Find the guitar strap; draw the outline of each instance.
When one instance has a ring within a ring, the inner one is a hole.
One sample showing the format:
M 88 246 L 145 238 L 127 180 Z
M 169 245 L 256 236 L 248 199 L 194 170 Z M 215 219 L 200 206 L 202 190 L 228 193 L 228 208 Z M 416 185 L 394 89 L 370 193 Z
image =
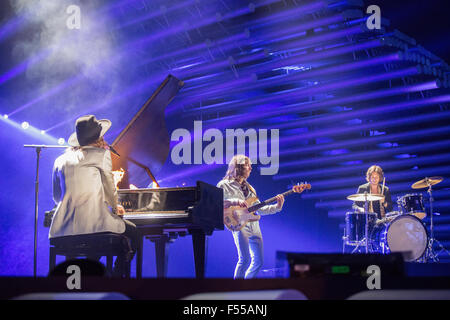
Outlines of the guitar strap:
M 241 186 L 241 189 L 243 190 L 245 198 L 246 196 L 246 199 L 248 195 L 248 190 L 249 190 L 255 195 L 256 199 L 260 200 L 259 199 L 257 196 L 256 190 L 245 180 L 244 179 L 244 183 L 245 187 Z M 242 188 L 245 188 L 247 191 L 247 193 L 245 193 L 243 189 Z
M 245 197 L 246 198 L 247 198 L 250 191 L 249 190 L 247 183 L 244 183 L 240 185 L 240 187 Z

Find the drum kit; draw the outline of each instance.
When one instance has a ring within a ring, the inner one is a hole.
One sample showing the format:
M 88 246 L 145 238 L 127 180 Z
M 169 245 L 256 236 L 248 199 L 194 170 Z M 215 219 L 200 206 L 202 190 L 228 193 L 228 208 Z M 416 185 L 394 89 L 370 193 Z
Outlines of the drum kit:
M 343 242 L 343 252 L 345 253 L 346 246 L 354 246 L 352 253 L 359 252 L 364 248 L 365 253 L 376 253 L 387 254 L 391 252 L 402 252 L 405 261 L 429 262 L 429 261 L 438 262 L 437 254 L 433 251 L 433 246 L 436 242 L 441 248 L 439 254 L 443 250 L 450 254 L 434 237 L 433 220 L 433 207 L 432 186 L 444 181 L 442 177 L 427 177 L 411 185 L 412 189 L 419 189 L 428 188 L 430 208 L 430 233 L 428 234 L 425 224 L 422 220 L 427 216 L 423 203 L 422 194 L 415 193 L 409 194 L 399 197 L 397 201 L 398 211 L 389 212 L 381 219 L 377 219 L 377 214 L 369 211 L 368 209 L 370 201 L 379 201 L 384 199 L 383 194 L 371 194 L 365 193 L 348 195 L 347 199 L 353 201 L 364 202 L 364 212 L 346 212 L 345 223 Z

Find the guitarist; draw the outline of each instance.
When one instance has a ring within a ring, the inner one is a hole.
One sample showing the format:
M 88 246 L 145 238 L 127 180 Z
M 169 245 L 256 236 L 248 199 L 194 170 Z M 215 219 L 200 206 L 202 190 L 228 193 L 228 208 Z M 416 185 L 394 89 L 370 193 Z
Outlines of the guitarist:
M 235 269 L 234 278 L 243 278 L 247 279 L 256 277 L 263 264 L 263 241 L 259 221 L 252 221 L 239 231 L 232 231 L 239 258 Z M 224 208 L 235 206 L 247 207 L 245 200 L 251 197 L 256 197 L 256 191 L 247 181 L 250 175 L 252 169 L 252 165 L 250 159 L 244 155 L 235 155 L 228 164 L 228 169 L 225 176 L 216 186 L 224 190 Z M 276 195 L 277 203 L 272 205 L 267 205 L 258 210 L 259 214 L 264 215 L 274 214 L 282 210 L 284 200 L 284 195 Z M 260 202 L 258 200 L 252 205 Z

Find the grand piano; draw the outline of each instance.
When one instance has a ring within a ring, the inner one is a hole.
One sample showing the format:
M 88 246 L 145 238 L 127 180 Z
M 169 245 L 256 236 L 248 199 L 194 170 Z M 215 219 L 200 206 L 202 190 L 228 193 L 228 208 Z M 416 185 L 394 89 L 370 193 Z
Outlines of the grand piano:
M 170 145 L 170 140 L 165 123 L 164 110 L 183 85 L 181 81 L 169 75 L 145 103 L 124 129 L 111 144 L 113 152 L 113 171 L 123 171 L 123 176 L 118 187 L 119 203 L 124 206 L 126 213 L 123 218 L 132 222 L 138 227 L 139 241 L 136 256 L 136 278 L 142 278 L 143 247 L 145 238 L 151 240 L 155 245 L 157 277 L 165 277 L 167 272 L 168 250 L 169 243 L 181 236 L 192 236 L 196 278 L 203 278 L 205 270 L 205 244 L 206 236 L 210 235 L 216 230 L 223 230 L 223 190 L 207 183 L 199 181 L 193 187 L 167 187 L 161 188 L 154 174 L 160 171 L 168 156 Z M 146 187 L 130 189 L 130 184 Z M 151 184 L 153 188 L 146 188 Z

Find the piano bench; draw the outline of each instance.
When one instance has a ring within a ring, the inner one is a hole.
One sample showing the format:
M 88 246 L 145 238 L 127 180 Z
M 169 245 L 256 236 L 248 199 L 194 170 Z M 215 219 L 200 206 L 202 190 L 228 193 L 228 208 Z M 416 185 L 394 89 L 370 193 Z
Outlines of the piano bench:
M 68 236 L 53 238 L 50 239 L 49 270 L 49 275 L 55 267 L 57 255 L 65 256 L 66 260 L 84 257 L 89 258 L 98 258 L 106 256 L 106 268 L 111 276 L 113 273 L 113 257 L 115 256 L 126 255 L 129 251 L 129 243 L 126 237 L 120 234 L 108 233 L 103 233 L 99 234 L 91 234 Z M 128 279 L 130 276 L 130 266 L 131 262 L 127 262 L 124 267 Z

